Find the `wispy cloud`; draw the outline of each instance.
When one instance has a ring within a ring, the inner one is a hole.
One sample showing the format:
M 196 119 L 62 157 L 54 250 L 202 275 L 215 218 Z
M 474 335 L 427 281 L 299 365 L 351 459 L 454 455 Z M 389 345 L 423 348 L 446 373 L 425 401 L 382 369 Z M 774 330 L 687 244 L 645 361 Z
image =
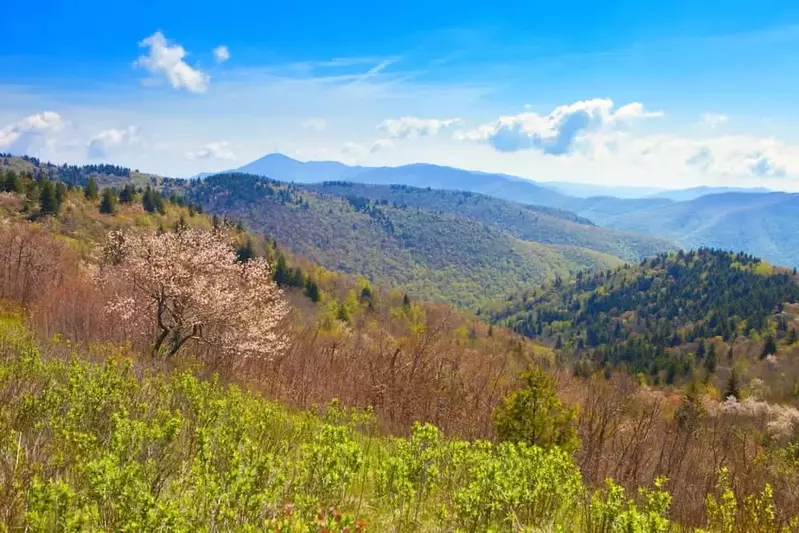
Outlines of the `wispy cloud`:
M 236 157 L 232 149 L 231 143 L 223 140 L 207 143 L 198 150 L 188 152 L 185 154 L 188 159 L 201 159 L 206 160 L 210 159 L 225 160 L 234 160 Z
M 219 45 L 221 46 L 216 47 L 213 51 L 214 56 L 217 63 L 224 63 L 230 59 L 230 55 L 228 47 L 224 45 Z
M 719 127 L 725 124 L 728 120 L 728 116 L 724 114 L 718 113 L 709 112 L 701 115 L 700 119 L 700 123 L 705 126 L 709 128 L 714 129 Z
M 310 118 L 303 121 L 300 124 L 302 128 L 309 130 L 321 132 L 327 129 L 328 125 L 327 121 L 323 118 L 314 117 L 316 118 Z
M 396 119 L 386 119 L 377 126 L 393 138 L 414 138 L 437 134 L 442 130 L 456 125 L 460 123 L 462 119 L 456 118 L 446 119 L 424 118 L 412 117 L 409 116 Z
M 110 150 L 118 147 L 135 145 L 139 143 L 138 127 L 134 126 L 130 126 L 123 129 L 111 129 L 105 130 L 93 136 L 87 143 L 87 154 L 90 159 L 95 159 L 108 158 Z

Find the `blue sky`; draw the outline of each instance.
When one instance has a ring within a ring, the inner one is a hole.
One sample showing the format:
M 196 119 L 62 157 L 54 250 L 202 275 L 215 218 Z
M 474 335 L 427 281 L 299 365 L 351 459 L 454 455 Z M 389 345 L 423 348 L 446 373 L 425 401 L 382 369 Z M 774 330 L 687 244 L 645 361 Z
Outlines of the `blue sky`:
M 711 184 L 799 189 L 799 68 L 799 2 L 762 0 L 758 2 L 675 1 L 671 2 L 405 2 L 401 4 L 354 2 L 205 2 L 165 5 L 155 2 L 14 2 L 4 8 L 0 58 L 0 150 L 31 153 L 58 162 L 84 163 L 103 160 L 175 176 L 238 166 L 274 150 L 302 159 L 335 159 L 350 163 L 392 165 L 421 161 L 516 174 L 543 181 L 558 180 L 671 187 Z

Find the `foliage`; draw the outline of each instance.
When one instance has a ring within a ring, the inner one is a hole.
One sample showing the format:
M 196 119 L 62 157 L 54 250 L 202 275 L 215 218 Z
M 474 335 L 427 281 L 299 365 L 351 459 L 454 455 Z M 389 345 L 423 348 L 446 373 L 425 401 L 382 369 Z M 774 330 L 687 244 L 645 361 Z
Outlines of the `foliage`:
M 718 361 L 708 360 L 707 338 L 717 337 L 729 341 L 740 335 L 759 333 L 768 329 L 770 320 L 784 303 L 799 301 L 799 286 L 788 272 L 776 272 L 766 275 L 755 272 L 761 261 L 744 254 L 734 254 L 717 250 L 701 249 L 694 251 L 658 256 L 639 265 L 593 274 L 579 274 L 570 282 L 556 282 L 515 297 L 490 315 L 492 320 L 527 336 L 547 338 L 554 343 L 558 338 L 573 339 L 565 348 L 577 356 L 588 356 L 599 366 L 624 364 L 632 373 L 644 372 L 655 376 L 664 371 L 669 384 L 679 376 L 691 374 L 695 363 L 702 363 L 711 371 Z M 675 349 L 695 341 L 695 358 L 689 358 L 687 351 Z M 776 350 L 776 343 L 765 348 Z
M 498 223 L 490 223 L 486 217 L 470 217 L 466 210 L 459 211 L 455 203 L 442 204 L 442 208 L 403 205 L 385 200 L 374 201 L 355 195 L 332 196 L 296 186 L 243 174 L 220 174 L 196 181 L 164 184 L 165 195 L 176 191 L 213 213 L 232 214 L 257 230 L 268 233 L 293 252 L 330 269 L 363 276 L 375 283 L 388 287 L 401 286 L 415 296 L 430 301 L 442 301 L 472 307 L 523 288 L 528 282 L 568 275 L 582 269 L 615 266 L 620 262 L 616 257 L 590 248 L 591 235 L 603 230 L 564 218 L 522 206 L 505 207 L 512 214 L 517 207 L 528 213 L 516 222 L 522 226 L 540 219 L 545 228 L 536 234 L 543 241 L 523 240 Z M 557 237 L 546 227 L 563 225 L 564 238 Z M 588 236 L 571 239 L 570 232 Z
M 116 190 L 109 188 L 104 188 L 102 192 L 102 197 L 101 202 L 99 208 L 100 213 L 107 214 L 112 214 L 116 211 L 118 198 Z
M 520 524 L 546 524 L 564 516 L 583 491 L 579 472 L 569 456 L 555 449 L 548 452 L 533 447 L 444 440 L 433 426 L 417 426 L 410 439 L 367 438 L 358 432 L 364 418 L 335 409 L 322 420 L 289 412 L 254 395 L 178 372 L 170 375 L 134 370 L 129 361 L 111 359 L 102 364 L 46 357 L 33 345 L 15 318 L 0 318 L 0 344 L 9 356 L 0 361 L 0 395 L 19 390 L 0 406 L 0 457 L 9 459 L 14 468 L 0 470 L 5 492 L 0 507 L 5 523 L 13 528 L 58 529 L 167 530 L 273 528 L 282 527 L 289 531 L 359 530 L 373 524 L 375 528 L 481 524 L 512 530 L 511 513 Z
M 49 180 L 44 182 L 41 188 L 40 199 L 40 211 L 42 214 L 49 215 L 57 214 L 60 208 L 61 204 L 58 197 L 55 184 Z
M 500 441 L 521 442 L 547 449 L 557 446 L 565 451 L 574 451 L 579 445 L 574 424 L 575 410 L 564 407 L 557 397 L 551 377 L 538 367 L 526 372 L 521 376 L 524 388 L 510 393 L 505 399 L 504 404 L 494 411 L 494 422 Z
M 98 185 L 96 181 L 93 177 L 90 177 L 87 182 L 86 186 L 84 188 L 84 196 L 89 200 L 96 200 L 98 196 Z

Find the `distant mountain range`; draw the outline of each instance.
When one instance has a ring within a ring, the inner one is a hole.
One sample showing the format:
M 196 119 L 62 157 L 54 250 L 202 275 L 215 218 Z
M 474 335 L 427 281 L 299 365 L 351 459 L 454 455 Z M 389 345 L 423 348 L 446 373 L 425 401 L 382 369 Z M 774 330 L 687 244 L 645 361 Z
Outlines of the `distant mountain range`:
M 301 162 L 281 154 L 270 154 L 236 170 L 287 182 L 306 184 L 336 181 L 383 185 L 398 184 L 424 188 L 467 191 L 519 203 L 564 210 L 602 226 L 659 236 L 677 242 L 685 247 L 712 246 L 732 250 L 742 250 L 786 266 L 799 266 L 799 194 L 771 192 L 764 188 L 746 189 L 719 187 L 702 187 L 667 191 L 648 188 L 622 188 L 568 183 L 540 183 L 527 179 L 504 174 L 479 172 L 428 164 L 414 164 L 395 167 L 363 167 L 328 161 Z M 631 198 L 637 189 L 641 197 Z

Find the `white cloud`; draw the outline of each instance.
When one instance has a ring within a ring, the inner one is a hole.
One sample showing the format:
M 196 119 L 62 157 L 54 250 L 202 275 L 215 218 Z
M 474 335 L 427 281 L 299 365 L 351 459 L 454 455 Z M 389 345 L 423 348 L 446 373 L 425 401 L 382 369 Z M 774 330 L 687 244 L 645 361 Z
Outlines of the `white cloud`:
M 372 145 L 369 150 L 372 154 L 389 149 L 393 148 L 395 143 L 390 139 L 377 139 Z
M 327 129 L 328 124 L 326 120 L 322 118 L 310 118 L 301 122 L 301 126 L 305 129 L 322 132 Z
M 210 80 L 210 76 L 198 69 L 192 68 L 183 59 L 186 55 L 185 49 L 178 44 L 170 45 L 162 32 L 158 31 L 140 42 L 140 47 L 149 48 L 149 55 L 139 57 L 134 63 L 135 66 L 144 68 L 156 76 L 163 76 L 174 89 L 185 88 L 191 92 L 200 93 L 206 91 Z
M 456 118 L 452 119 L 429 119 L 406 116 L 398 119 L 386 119 L 377 126 L 384 131 L 392 138 L 416 138 L 431 135 L 435 135 L 444 129 L 458 124 L 462 121 Z
M 592 137 L 584 156 L 596 163 L 606 164 L 613 162 L 637 171 L 642 175 L 650 175 L 654 171 L 671 173 L 676 179 L 680 176 L 691 175 L 698 181 L 727 182 L 743 183 L 747 180 L 757 180 L 760 185 L 763 179 L 779 179 L 790 175 L 799 176 L 799 147 L 776 139 L 749 135 L 732 135 L 703 138 L 695 138 L 672 134 L 652 134 L 640 136 L 631 135 L 626 132 L 618 131 Z
M 28 145 L 34 138 L 58 131 L 64 128 L 66 123 L 58 113 L 51 111 L 46 111 L 39 113 L 30 115 L 23 118 L 18 121 L 8 125 L 0 130 L 0 147 L 10 147 L 16 145 Z
M 230 59 L 230 54 L 228 49 L 226 45 L 221 45 L 217 47 L 213 50 L 214 57 L 217 63 L 224 63 Z
M 206 144 L 196 151 L 186 153 L 186 157 L 189 159 L 208 159 L 231 160 L 235 159 L 236 157 L 231 147 L 231 143 L 227 141 L 214 141 Z
M 108 157 L 109 151 L 118 147 L 135 145 L 139 143 L 138 128 L 135 126 L 130 126 L 124 129 L 109 129 L 101 132 L 92 137 L 87 143 L 87 156 L 91 159 L 99 159 Z
M 548 155 L 564 155 L 573 151 L 576 143 L 588 133 L 613 129 L 636 119 L 662 117 L 665 113 L 647 111 L 642 104 L 636 102 L 625 105 L 615 110 L 613 101 L 609 99 L 591 99 L 557 107 L 547 115 L 530 112 L 512 116 L 503 116 L 494 122 L 486 124 L 465 132 L 456 132 L 455 139 L 460 140 L 486 142 L 501 152 L 512 152 L 528 149 L 538 150 Z
M 720 113 L 709 112 L 701 115 L 700 120 L 701 124 L 709 128 L 714 129 L 723 125 L 728 121 L 728 116 Z

